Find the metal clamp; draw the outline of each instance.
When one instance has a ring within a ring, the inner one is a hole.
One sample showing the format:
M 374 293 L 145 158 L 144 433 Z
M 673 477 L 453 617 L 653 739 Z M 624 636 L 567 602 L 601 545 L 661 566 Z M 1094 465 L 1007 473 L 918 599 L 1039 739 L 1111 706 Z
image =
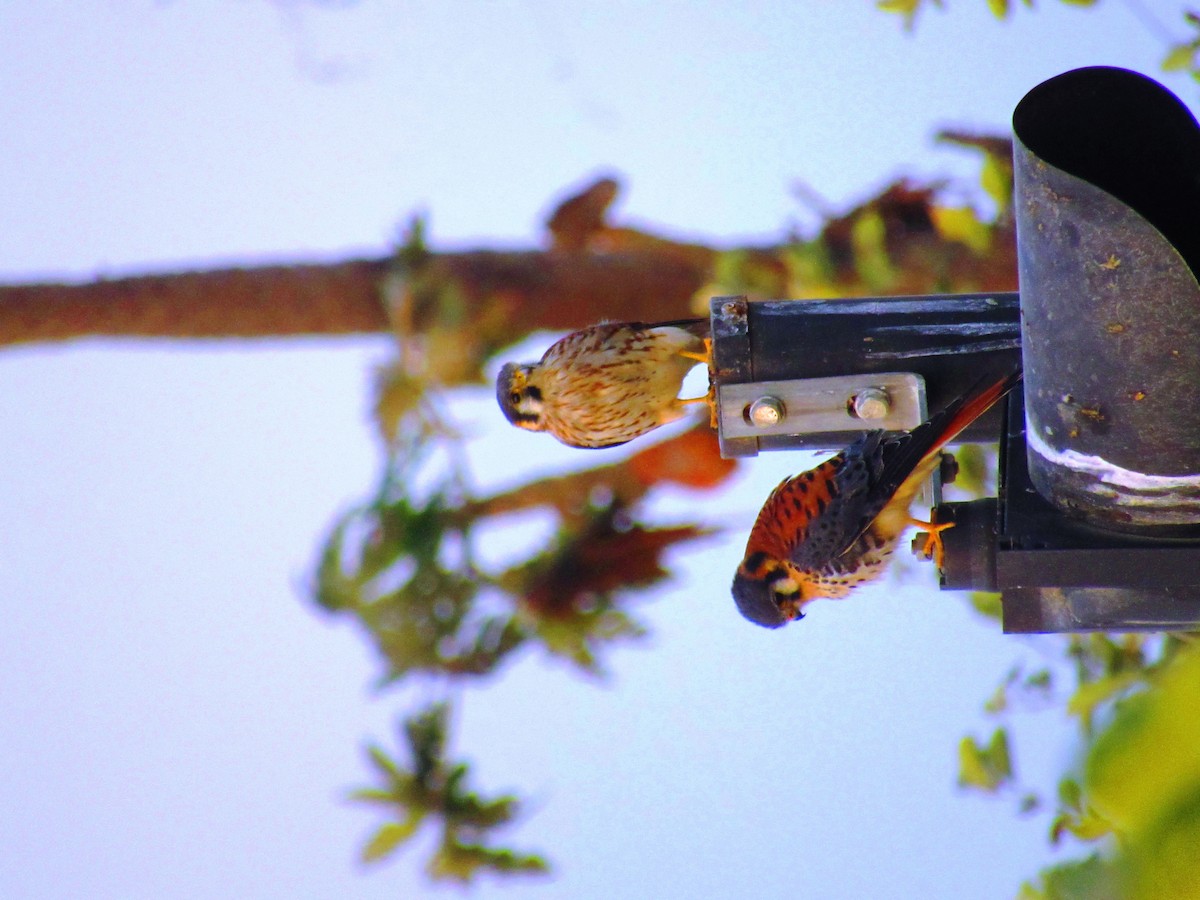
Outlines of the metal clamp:
M 837 446 L 865 430 L 880 429 L 891 431 L 910 430 L 926 419 L 925 381 L 915 373 L 875 373 L 832 377 L 717 385 L 718 429 L 722 447 L 731 439 L 750 439 L 774 437 L 804 437 L 804 447 Z M 731 446 L 743 446 L 743 440 Z

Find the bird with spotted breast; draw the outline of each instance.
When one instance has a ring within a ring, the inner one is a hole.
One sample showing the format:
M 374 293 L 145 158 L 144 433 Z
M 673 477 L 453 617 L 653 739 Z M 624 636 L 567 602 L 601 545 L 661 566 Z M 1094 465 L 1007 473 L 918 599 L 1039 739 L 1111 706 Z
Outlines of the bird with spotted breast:
M 925 553 L 941 568 L 943 552 L 940 532 L 951 526 L 916 520 L 908 510 L 921 486 L 939 463 L 940 449 L 1009 392 L 1022 378 L 1019 370 L 1001 377 L 985 377 L 941 411 L 912 431 L 889 437 L 879 430 L 866 433 L 843 451 L 808 471 L 784 480 L 771 494 L 758 514 L 731 589 L 738 609 L 747 620 L 774 629 L 803 616 L 803 607 L 817 598 L 844 598 L 855 588 L 882 575 L 905 529 L 911 524 L 930 533 Z
M 536 364 L 508 363 L 501 368 L 496 386 L 498 404 L 510 423 L 533 432 L 547 432 L 569 447 L 600 448 L 620 445 L 685 415 L 688 404 L 702 402 L 705 398 L 679 399 L 684 377 L 699 363 L 709 361 L 708 320 L 692 319 L 660 323 L 612 322 L 594 325 L 566 335 L 550 347 Z

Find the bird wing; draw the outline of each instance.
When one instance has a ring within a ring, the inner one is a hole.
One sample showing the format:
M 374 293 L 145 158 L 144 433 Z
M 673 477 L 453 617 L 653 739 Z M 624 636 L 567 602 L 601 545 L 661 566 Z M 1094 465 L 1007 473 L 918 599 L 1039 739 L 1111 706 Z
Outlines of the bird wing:
M 878 446 L 877 473 L 869 490 L 870 503 L 860 506 L 861 523 L 845 545 L 842 552 L 852 547 L 887 503 L 901 491 L 902 486 L 925 461 L 953 439 L 1018 384 L 1022 376 L 1021 370 L 1017 369 L 999 378 L 993 375 L 985 376 L 933 417 L 912 431 L 883 440 Z
M 850 548 L 878 510 L 874 508 L 877 495 L 875 488 L 881 473 L 881 444 L 884 439 L 884 431 L 873 431 L 865 434 L 842 452 L 810 472 L 817 473 L 807 493 L 810 501 L 806 509 L 806 520 L 789 551 L 789 559 L 802 571 L 818 571 Z

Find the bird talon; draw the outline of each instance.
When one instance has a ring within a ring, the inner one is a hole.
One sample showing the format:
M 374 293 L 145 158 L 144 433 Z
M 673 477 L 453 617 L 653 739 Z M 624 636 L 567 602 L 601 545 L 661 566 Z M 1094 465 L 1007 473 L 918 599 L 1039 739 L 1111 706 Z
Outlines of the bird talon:
M 712 342 L 711 338 L 703 338 L 704 350 L 703 354 L 687 350 L 679 350 L 677 354 L 687 359 L 691 359 L 704 364 L 709 365 L 711 361 L 712 349 Z
M 954 522 L 941 523 L 927 522 L 916 519 L 910 519 L 910 524 L 921 529 L 925 532 L 925 541 L 921 553 L 925 559 L 932 559 L 937 569 L 944 569 L 945 552 L 944 541 L 940 533 L 954 526 Z

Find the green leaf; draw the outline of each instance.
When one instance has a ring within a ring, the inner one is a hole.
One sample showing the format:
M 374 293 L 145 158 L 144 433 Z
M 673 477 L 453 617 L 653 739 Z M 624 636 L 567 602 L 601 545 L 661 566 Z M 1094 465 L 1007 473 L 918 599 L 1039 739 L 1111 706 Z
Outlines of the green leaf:
M 1161 68 L 1165 71 L 1183 71 L 1190 70 L 1193 66 L 1197 51 L 1197 45 L 1194 41 L 1173 45 L 1161 63 Z
M 997 728 L 986 746 L 982 746 L 969 736 L 962 738 L 959 748 L 959 786 L 973 788 L 992 794 L 1012 779 L 1012 770 L 1007 729 Z
M 1001 19 L 1006 18 L 1010 10 L 1008 0 L 987 0 L 989 9 L 996 18 Z
M 347 795 L 351 801 L 382 805 L 392 806 L 400 802 L 395 792 L 383 789 L 369 788 L 355 789 Z
M 1168 809 L 1152 827 L 1128 841 L 1124 861 L 1131 871 L 1129 897 L 1133 900 L 1196 900 L 1200 895 L 1200 867 L 1196 867 L 1197 849 L 1200 845 L 1200 785 L 1194 785 L 1182 801 Z
M 369 757 L 379 772 L 393 781 L 399 781 L 408 774 L 403 772 L 395 761 L 391 759 L 383 749 L 377 745 L 372 744 L 367 747 Z
M 1060 780 L 1058 788 L 1058 796 L 1060 804 L 1067 810 L 1078 811 L 1082 808 L 1082 791 L 1080 785 L 1075 779 L 1067 777 Z
M 955 207 L 939 206 L 932 210 L 933 220 L 939 234 L 943 240 L 964 244 L 974 253 L 981 256 L 987 253 L 991 245 L 991 228 L 981 220 L 970 206 Z
M 1072 818 L 1066 825 L 1067 829 L 1078 838 L 1084 841 L 1095 841 L 1112 833 L 1112 827 L 1110 823 L 1090 809 L 1086 809 L 1081 815 Z
M 999 621 L 1002 617 L 1002 595 L 998 593 L 976 591 L 971 593 L 969 597 L 972 608 L 985 617 Z
M 877 0 L 876 5 L 877 9 L 886 13 L 902 15 L 907 20 L 906 24 L 911 22 L 918 10 L 921 4 L 921 0 Z
M 990 715 L 997 715 L 1005 711 L 1008 707 L 1007 684 L 1001 684 L 997 688 L 993 695 L 984 703 L 984 711 Z
M 1041 900 L 1117 900 L 1121 897 L 1117 874 L 1110 865 L 1096 853 L 1084 859 L 1065 863 L 1044 870 L 1041 874 L 1038 886 L 1028 885 L 1022 886 L 1021 900 L 1027 898 Z
M 521 854 L 506 848 L 493 848 L 447 840 L 430 861 L 428 868 L 429 876 L 435 880 L 451 880 L 466 884 L 471 882 L 480 872 L 489 871 L 494 873 L 539 875 L 548 872 L 549 867 L 544 858 L 535 854 Z
M 421 823 L 421 816 L 414 816 L 404 822 L 398 822 L 386 823 L 380 827 L 364 847 L 362 853 L 362 860 L 367 863 L 379 861 L 389 856 L 403 843 L 412 837 Z
M 895 280 L 896 274 L 886 248 L 887 228 L 884 219 L 878 212 L 872 209 L 864 212 L 852 222 L 850 234 L 854 255 L 855 268 L 859 276 L 871 289 L 884 290 Z
M 1007 207 L 1012 202 L 1012 180 L 1011 161 L 1002 161 L 990 154 L 986 154 L 981 167 L 980 180 L 981 186 L 991 199 L 1002 209 Z
M 1035 691 L 1046 693 L 1052 689 L 1053 685 L 1053 677 L 1052 672 L 1048 669 L 1043 668 L 1027 676 L 1023 683 L 1024 689 L 1031 692 Z
M 1080 686 L 1067 704 L 1067 712 L 1089 722 L 1098 706 L 1114 698 L 1142 679 L 1141 672 L 1131 671 L 1117 675 L 1107 676 Z
M 357 578 L 347 576 L 343 571 L 342 562 L 344 547 L 345 521 L 335 527 L 328 538 L 322 551 L 316 574 L 316 583 L 314 587 L 314 599 L 321 607 L 331 612 L 357 608 L 361 602 L 361 585 Z
M 1128 697 L 1119 704 L 1113 722 L 1096 740 L 1087 759 L 1085 785 L 1089 802 L 1123 832 L 1134 834 L 1148 828 L 1182 797 L 1200 785 L 1200 693 L 1200 650 L 1193 648 L 1179 654 L 1160 675 L 1153 689 Z

